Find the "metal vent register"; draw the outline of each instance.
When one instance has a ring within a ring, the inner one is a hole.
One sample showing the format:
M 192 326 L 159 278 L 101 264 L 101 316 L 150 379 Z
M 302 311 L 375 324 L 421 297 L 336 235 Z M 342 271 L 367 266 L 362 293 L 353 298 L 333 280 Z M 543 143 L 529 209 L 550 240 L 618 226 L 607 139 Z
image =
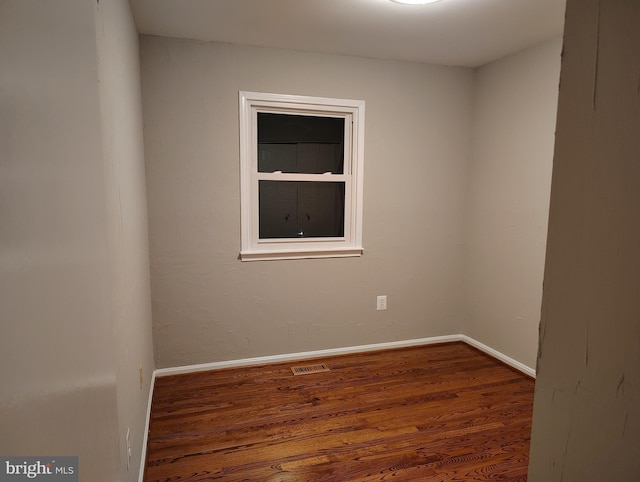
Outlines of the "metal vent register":
M 326 372 L 331 370 L 327 365 L 323 364 L 312 365 L 302 366 L 290 367 L 294 375 L 302 375 L 315 373 Z

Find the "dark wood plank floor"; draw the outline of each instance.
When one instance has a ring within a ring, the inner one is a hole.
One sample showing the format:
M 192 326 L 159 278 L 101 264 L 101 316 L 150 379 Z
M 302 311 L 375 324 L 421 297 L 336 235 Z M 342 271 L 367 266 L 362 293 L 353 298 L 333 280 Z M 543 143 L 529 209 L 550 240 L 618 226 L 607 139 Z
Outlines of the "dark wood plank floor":
M 308 361 L 162 377 L 157 379 L 153 397 L 146 466 L 145 481 L 383 481 L 478 481 L 485 480 L 526 481 L 534 381 L 463 343 L 444 344 L 324 358 L 331 372 L 293 376 L 290 366 L 312 364 Z

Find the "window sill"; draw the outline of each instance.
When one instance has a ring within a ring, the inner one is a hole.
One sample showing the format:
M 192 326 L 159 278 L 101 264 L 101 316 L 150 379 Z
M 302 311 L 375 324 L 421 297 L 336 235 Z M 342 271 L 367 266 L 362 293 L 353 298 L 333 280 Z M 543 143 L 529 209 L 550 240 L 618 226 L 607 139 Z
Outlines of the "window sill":
M 360 248 L 349 248 L 314 250 L 300 250 L 278 251 L 250 251 L 240 252 L 239 260 L 243 261 L 266 261 L 273 260 L 296 259 L 334 258 L 355 257 L 362 256 L 364 249 Z

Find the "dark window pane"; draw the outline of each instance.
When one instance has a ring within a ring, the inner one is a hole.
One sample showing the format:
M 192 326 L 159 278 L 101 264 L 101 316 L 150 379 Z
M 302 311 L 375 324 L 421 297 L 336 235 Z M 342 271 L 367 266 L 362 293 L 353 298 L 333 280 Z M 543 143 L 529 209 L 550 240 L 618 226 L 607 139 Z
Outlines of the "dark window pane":
M 344 170 L 344 134 L 345 118 L 322 117 L 266 113 L 258 113 L 258 172 L 265 172 L 280 171 L 290 173 L 298 173 L 317 174 L 327 172 L 342 174 Z
M 333 237 L 344 237 L 344 210 L 345 184 L 341 182 L 320 182 L 304 181 L 300 182 L 286 181 L 259 181 L 259 239 Z

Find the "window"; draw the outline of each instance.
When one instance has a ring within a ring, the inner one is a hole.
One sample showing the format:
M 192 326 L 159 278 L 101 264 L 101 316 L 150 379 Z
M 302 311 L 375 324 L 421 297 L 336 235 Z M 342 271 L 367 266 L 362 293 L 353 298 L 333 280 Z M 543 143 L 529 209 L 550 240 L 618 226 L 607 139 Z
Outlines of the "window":
M 258 260 L 358 256 L 362 255 L 362 186 L 364 127 L 364 101 L 246 92 L 240 92 L 241 223 L 242 241 L 240 257 L 243 261 Z

